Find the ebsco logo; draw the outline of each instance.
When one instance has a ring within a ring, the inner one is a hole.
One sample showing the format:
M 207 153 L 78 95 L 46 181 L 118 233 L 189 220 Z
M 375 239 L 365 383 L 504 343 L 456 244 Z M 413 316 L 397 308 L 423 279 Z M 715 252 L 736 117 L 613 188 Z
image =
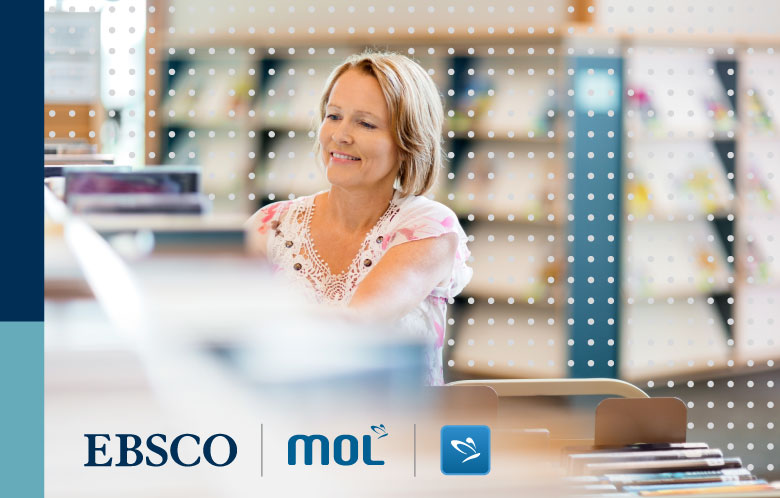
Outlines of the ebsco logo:
M 490 471 L 490 430 L 488 426 L 482 425 L 448 425 L 441 428 L 441 470 L 444 475 L 487 475 Z
M 314 461 L 314 448 L 316 443 L 319 450 L 319 461 L 321 465 L 330 465 L 330 440 L 325 436 L 320 434 L 308 435 L 297 434 L 288 439 L 288 465 L 297 465 L 297 451 L 301 442 L 304 453 L 304 464 L 308 466 L 312 465 Z M 338 435 L 333 442 L 333 459 L 336 464 L 343 466 L 350 466 L 356 464 L 361 453 L 359 440 L 354 435 Z M 372 459 L 371 435 L 362 435 L 362 460 L 365 465 L 385 465 L 384 460 L 376 460 Z M 371 426 L 372 430 L 380 439 L 389 435 L 383 423 L 377 426 Z M 346 452 L 348 456 L 344 457 Z
M 108 445 L 111 440 L 110 434 L 84 434 L 88 442 L 88 450 L 86 467 L 133 467 L 145 464 L 150 467 L 161 467 L 167 463 L 169 454 L 174 463 L 183 467 L 190 467 L 197 466 L 201 461 L 201 457 L 197 456 L 193 461 L 185 462 L 180 456 L 180 445 L 186 440 L 185 444 L 200 450 L 201 438 L 196 434 L 181 434 L 173 438 L 168 451 L 167 446 L 167 436 L 161 433 L 153 434 L 147 437 L 145 442 L 146 452 L 144 451 L 142 438 L 135 434 L 124 434 L 114 434 L 119 441 L 119 459 L 115 464 L 113 458 L 106 458 Z M 214 434 L 205 439 L 201 452 L 207 463 L 216 467 L 224 467 L 232 463 L 237 455 L 237 444 L 228 434 Z M 220 462 L 216 461 L 212 453 L 214 441 L 221 441 L 228 446 L 228 454 L 225 460 Z

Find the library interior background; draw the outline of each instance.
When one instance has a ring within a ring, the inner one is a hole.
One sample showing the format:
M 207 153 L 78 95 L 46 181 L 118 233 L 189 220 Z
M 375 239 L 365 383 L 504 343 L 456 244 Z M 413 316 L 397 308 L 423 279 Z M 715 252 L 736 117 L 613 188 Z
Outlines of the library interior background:
M 742 459 L 748 469 L 763 478 L 780 480 L 780 439 L 776 426 L 780 359 L 780 119 L 780 4 L 772 1 L 660 0 L 373 1 L 173 0 L 45 0 L 44 9 L 46 216 L 46 413 L 78 390 L 137 387 L 145 365 L 137 353 L 150 345 L 126 331 L 142 320 L 133 310 L 130 276 L 146 275 L 170 340 L 224 350 L 225 337 L 276 301 L 257 303 L 254 292 L 276 293 L 241 275 L 248 270 L 237 259 L 216 263 L 215 254 L 243 248 L 242 223 L 261 206 L 328 188 L 313 155 L 318 100 L 329 71 L 348 55 L 370 48 L 397 51 L 417 60 L 433 78 L 443 98 L 445 166 L 431 195 L 454 210 L 469 237 L 474 279 L 450 305 L 444 349 L 444 380 L 609 377 L 627 380 L 654 396 L 678 396 L 688 406 L 688 440 L 706 442 Z M 161 171 L 192 187 L 178 196 L 87 195 L 97 185 L 67 180 L 70 165 L 89 165 L 97 171 Z M 194 295 L 198 288 L 219 289 L 219 303 Z M 286 375 L 279 365 L 247 375 Z M 313 363 L 312 371 L 288 372 L 304 378 L 329 365 Z M 63 229 L 65 216 L 87 222 Z M 77 231 L 85 226 L 99 241 Z M 307 324 L 292 312 L 288 320 Z M 175 255 L 161 263 L 156 254 Z

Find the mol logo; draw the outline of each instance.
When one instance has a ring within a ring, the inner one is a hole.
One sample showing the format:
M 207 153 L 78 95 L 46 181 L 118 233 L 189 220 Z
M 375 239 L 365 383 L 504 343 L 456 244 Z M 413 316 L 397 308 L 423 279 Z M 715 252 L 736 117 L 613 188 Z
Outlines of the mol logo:
M 362 452 L 358 438 L 352 435 L 339 435 L 333 440 L 332 447 L 333 461 L 337 464 L 343 466 L 350 466 L 355 464 L 362 455 L 362 463 L 372 466 L 385 464 L 384 460 L 374 460 L 372 456 L 372 436 L 365 433 L 362 437 Z M 319 461 L 321 465 L 330 465 L 331 444 L 328 438 L 322 434 L 306 435 L 297 434 L 288 439 L 288 465 L 296 465 L 298 448 L 303 448 L 304 456 L 304 464 L 308 466 L 312 465 L 314 461 L 315 447 L 319 450 Z M 371 430 L 380 439 L 389 435 L 384 424 L 371 426 Z
M 448 425 L 441 428 L 441 470 L 444 475 L 487 475 L 490 471 L 490 430 L 488 426 L 480 425 Z

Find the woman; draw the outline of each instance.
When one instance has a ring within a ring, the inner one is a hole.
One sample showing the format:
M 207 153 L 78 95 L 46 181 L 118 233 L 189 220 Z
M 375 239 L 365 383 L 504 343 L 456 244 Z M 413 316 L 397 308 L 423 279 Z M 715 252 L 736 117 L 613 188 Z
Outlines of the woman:
M 315 301 L 350 308 L 373 319 L 395 322 L 394 328 L 423 336 L 430 341 L 427 385 L 443 384 L 442 358 L 447 300 L 458 294 L 471 278 L 471 269 L 464 264 L 469 256 L 466 237 L 454 213 L 446 206 L 421 196 L 433 186 L 441 163 L 441 140 L 443 113 L 440 97 L 431 78 L 419 65 L 402 55 L 387 53 L 364 53 L 350 57 L 330 74 L 320 102 L 320 122 L 315 157 L 323 163 L 330 187 L 326 192 L 264 206 L 247 223 L 257 242 L 278 271 L 285 275 Z

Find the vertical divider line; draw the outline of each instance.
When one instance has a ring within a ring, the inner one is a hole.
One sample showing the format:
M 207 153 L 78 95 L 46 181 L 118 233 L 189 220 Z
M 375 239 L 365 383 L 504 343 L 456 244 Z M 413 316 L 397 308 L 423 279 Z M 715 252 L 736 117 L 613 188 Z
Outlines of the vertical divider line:
M 262 479 L 263 475 L 263 425 L 261 422 L 260 446 L 261 453 L 260 456 L 260 476 Z

